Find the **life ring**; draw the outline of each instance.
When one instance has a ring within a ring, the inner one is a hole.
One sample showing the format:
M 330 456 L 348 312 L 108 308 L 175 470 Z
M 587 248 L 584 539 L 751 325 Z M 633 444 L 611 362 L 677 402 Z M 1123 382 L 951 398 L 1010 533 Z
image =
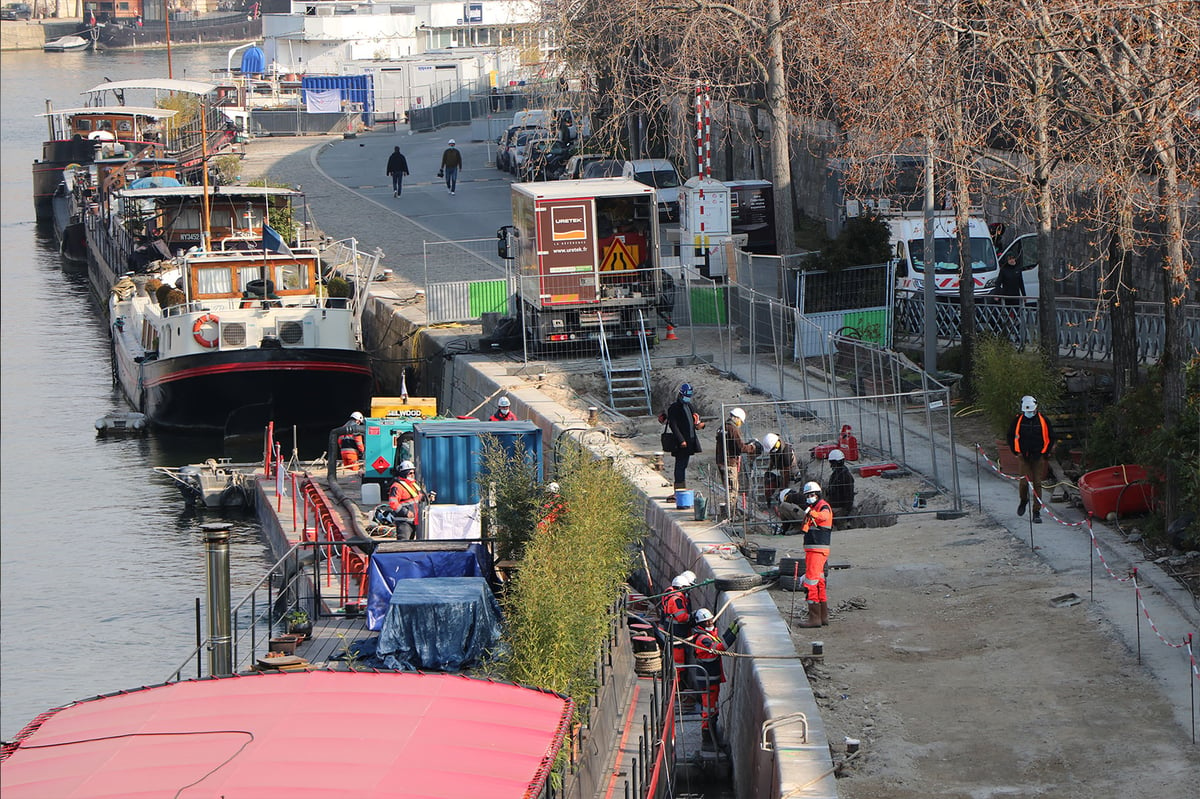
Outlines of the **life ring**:
M 193 326 L 193 336 L 197 343 L 206 348 L 214 348 L 218 346 L 219 340 L 219 326 L 217 336 L 212 339 L 207 338 L 201 333 L 204 326 L 210 323 L 215 325 L 219 325 L 219 321 L 218 317 L 211 313 L 207 313 L 197 318 Z

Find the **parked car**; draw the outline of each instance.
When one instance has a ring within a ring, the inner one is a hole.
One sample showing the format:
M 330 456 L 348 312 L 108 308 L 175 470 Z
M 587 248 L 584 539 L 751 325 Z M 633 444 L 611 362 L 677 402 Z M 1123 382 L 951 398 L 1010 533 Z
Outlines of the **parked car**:
M 515 176 L 520 176 L 522 165 L 527 159 L 534 143 L 542 141 L 555 141 L 554 134 L 543 128 L 539 128 L 527 132 L 518 134 L 514 147 L 510 148 L 508 163 L 509 171 Z
M 568 180 L 579 179 L 583 177 L 583 173 L 586 167 L 590 164 L 599 161 L 606 160 L 607 156 L 595 153 L 589 153 L 587 154 L 578 154 L 571 156 L 565 165 L 559 179 Z
M 8 20 L 12 21 L 19 20 L 30 20 L 32 15 L 31 8 L 27 3 L 7 3 L 0 10 L 0 20 Z
M 679 193 L 682 181 L 678 172 L 668 159 L 652 158 L 650 159 L 638 159 L 624 162 L 622 173 L 624 177 L 631 178 L 641 183 L 656 188 L 660 221 L 674 221 L 678 219 L 679 209 Z
M 528 182 L 555 180 L 562 174 L 566 163 L 576 150 L 573 144 L 564 144 L 560 139 L 556 138 L 549 140 L 536 140 L 531 142 L 528 157 L 521 163 L 518 176 L 521 181 Z
M 593 178 L 598 178 L 621 177 L 624 165 L 624 161 L 606 159 L 594 161 L 585 167 L 582 174 L 582 178 L 588 179 Z
M 511 153 L 516 144 L 519 134 L 535 131 L 547 132 L 546 128 L 535 125 L 512 125 L 497 139 L 497 150 L 495 160 L 496 167 L 503 171 L 511 171 Z

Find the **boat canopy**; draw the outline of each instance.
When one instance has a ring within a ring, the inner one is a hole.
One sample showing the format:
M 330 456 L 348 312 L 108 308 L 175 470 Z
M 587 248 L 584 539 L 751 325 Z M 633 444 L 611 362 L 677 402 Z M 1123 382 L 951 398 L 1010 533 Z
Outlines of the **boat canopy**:
M 182 185 L 176 178 L 165 176 L 146 176 L 138 179 L 129 184 L 129 188 L 134 189 L 177 187 Z
M 167 109 L 151 107 L 117 106 L 91 106 L 89 107 L 78 107 L 54 110 L 37 114 L 36 117 L 61 117 L 82 114 L 100 114 L 108 116 L 125 116 L 136 117 L 140 116 L 163 119 L 168 119 L 176 115 L 179 111 Z
M 40 715 L 4 746 L 0 783 L 5 799 L 79 796 L 132 799 L 177 795 L 322 797 L 333 795 L 373 799 L 436 797 L 443 799 L 522 799 L 541 795 L 570 724 L 574 703 L 559 694 L 517 685 L 450 674 L 316 671 L 261 674 L 180 682 L 90 699 Z
M 204 82 L 173 79 L 141 79 L 102 83 L 80 94 L 97 94 L 110 91 L 143 90 L 174 92 L 181 92 L 193 94 L 207 94 L 218 88 L 213 84 Z
M 211 187 L 206 191 L 210 197 L 227 197 L 251 199 L 267 196 L 276 197 L 297 197 L 301 194 L 291 189 L 275 187 L 237 186 L 227 185 L 216 187 Z M 181 186 L 142 189 L 138 188 L 131 188 L 120 191 L 121 196 L 127 199 L 136 200 L 164 198 L 201 198 L 206 190 L 201 186 Z

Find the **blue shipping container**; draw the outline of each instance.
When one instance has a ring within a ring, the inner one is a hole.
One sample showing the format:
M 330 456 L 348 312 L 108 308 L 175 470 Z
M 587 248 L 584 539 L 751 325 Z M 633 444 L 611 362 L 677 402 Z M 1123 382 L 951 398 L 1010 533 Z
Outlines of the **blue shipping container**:
M 373 124 L 374 107 L 373 86 L 373 76 L 369 74 L 356 75 L 329 76 L 315 75 L 304 75 L 301 79 L 301 104 L 307 104 L 307 94 L 309 90 L 322 91 L 334 89 L 340 90 L 343 102 L 362 104 L 362 121 L 369 125 Z
M 477 503 L 480 498 L 478 482 L 483 435 L 495 436 L 511 456 L 519 440 L 529 461 L 536 464 L 538 481 L 543 478 L 542 449 L 542 431 L 533 422 L 476 422 L 466 421 L 439 423 L 419 422 L 414 425 L 416 461 L 418 479 L 425 490 L 436 492 L 436 504 L 464 505 Z

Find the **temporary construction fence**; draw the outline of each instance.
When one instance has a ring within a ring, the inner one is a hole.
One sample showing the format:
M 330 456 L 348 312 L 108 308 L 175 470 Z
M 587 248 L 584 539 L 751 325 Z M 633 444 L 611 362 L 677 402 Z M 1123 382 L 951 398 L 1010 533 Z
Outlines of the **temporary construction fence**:
M 507 261 L 499 257 L 496 238 L 456 241 L 425 241 L 424 246 L 424 263 L 427 319 L 430 324 L 478 322 L 485 313 L 509 314 L 509 299 L 516 285 L 509 273 Z

